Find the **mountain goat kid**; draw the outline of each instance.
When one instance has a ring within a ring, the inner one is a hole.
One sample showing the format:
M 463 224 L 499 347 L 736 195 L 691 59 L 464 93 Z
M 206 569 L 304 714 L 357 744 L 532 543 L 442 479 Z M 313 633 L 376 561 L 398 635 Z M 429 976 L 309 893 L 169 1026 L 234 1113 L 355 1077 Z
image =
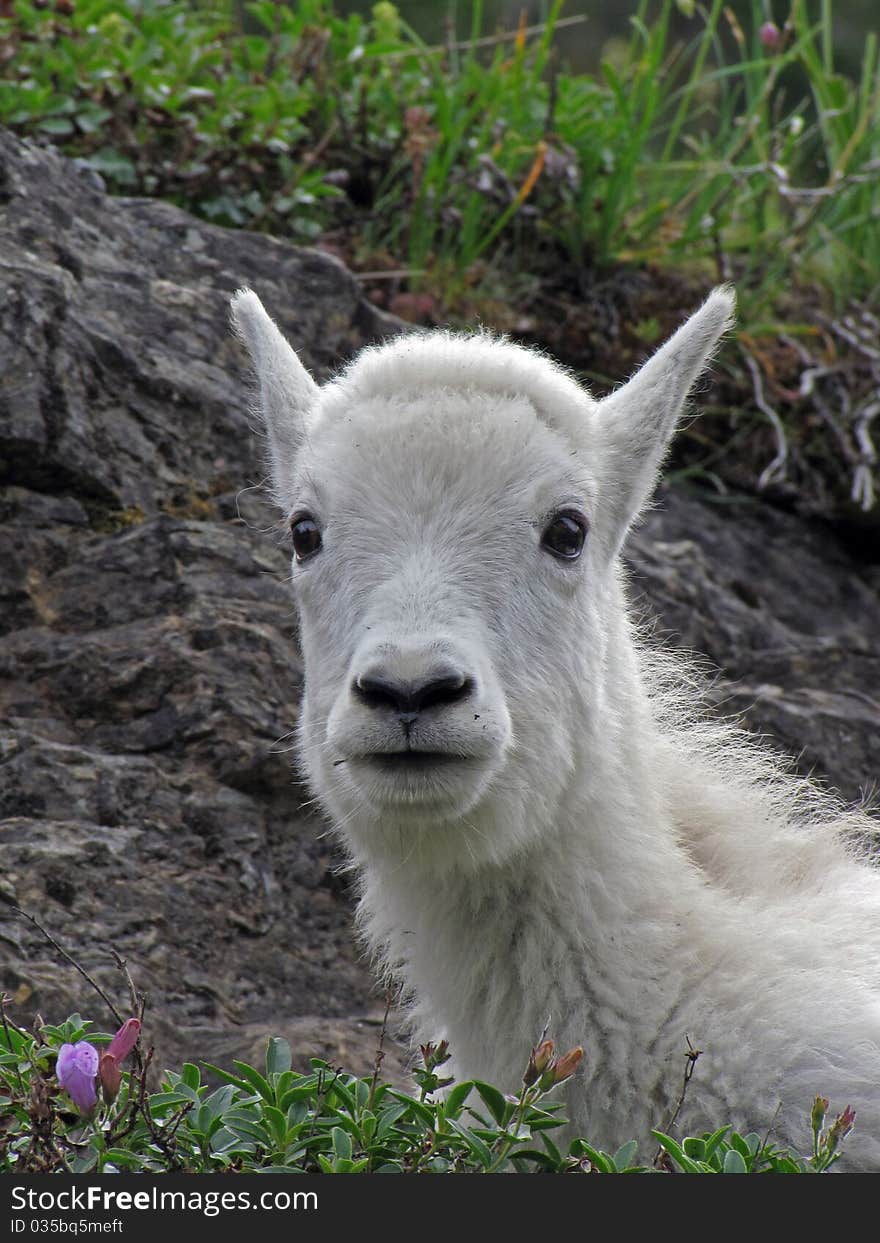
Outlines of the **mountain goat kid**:
M 734 294 L 721 287 L 627 383 L 597 403 L 565 371 L 538 353 L 486 335 L 411 334 L 365 350 L 333 381 L 318 387 L 250 290 L 235 295 L 232 320 L 256 368 L 275 496 L 292 531 L 294 590 L 306 673 L 298 741 L 304 770 L 360 876 L 359 918 L 366 940 L 385 970 L 401 982 L 419 1038 L 449 1038 L 456 1073 L 517 1091 L 531 1049 L 549 1016 L 558 1045 L 585 1047 L 582 1069 L 564 1088 L 572 1132 L 612 1148 L 632 1136 L 650 1144 L 650 1128 L 668 1123 L 681 1089 L 688 1036 L 702 1053 L 678 1123 L 685 1134 L 723 1124 L 773 1131 L 778 1142 L 809 1146 L 809 1111 L 816 1093 L 859 1111 L 847 1165 L 880 1171 L 880 874 L 864 856 L 872 821 L 786 771 L 734 726 L 702 721 L 692 713 L 693 682 L 674 654 L 654 652 L 636 636 L 627 609 L 620 553 L 628 529 L 649 498 L 681 405 L 732 318 Z

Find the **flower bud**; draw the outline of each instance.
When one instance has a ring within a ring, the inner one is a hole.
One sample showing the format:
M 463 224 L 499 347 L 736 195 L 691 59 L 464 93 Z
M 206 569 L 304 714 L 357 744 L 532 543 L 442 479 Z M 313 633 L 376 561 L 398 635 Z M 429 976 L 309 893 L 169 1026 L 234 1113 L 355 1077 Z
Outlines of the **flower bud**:
M 141 1028 L 141 1022 L 136 1018 L 131 1018 L 124 1023 L 114 1036 L 106 1052 L 119 1063 L 133 1050 L 138 1040 Z
M 432 1042 L 419 1046 L 425 1069 L 430 1072 L 450 1059 L 449 1046 L 448 1040 L 443 1039 L 436 1046 Z
M 554 1041 L 547 1039 L 532 1049 L 526 1071 L 523 1076 L 523 1082 L 527 1088 L 532 1086 L 545 1072 L 552 1059 L 554 1048 Z
M 852 1130 L 856 1114 L 854 1110 L 848 1105 L 835 1120 L 828 1132 L 826 1139 L 826 1147 L 829 1152 L 834 1152 L 840 1143 Z
M 121 1082 L 122 1074 L 117 1060 L 111 1053 L 107 1052 L 100 1056 L 99 1063 L 98 1078 L 100 1082 L 105 1100 L 109 1103 L 116 1099 Z
M 814 1134 L 818 1135 L 822 1128 L 825 1116 L 829 1107 L 829 1100 L 820 1096 L 816 1096 L 811 1113 L 811 1127 Z
M 557 1061 L 554 1074 L 554 1082 L 558 1083 L 562 1082 L 573 1075 L 583 1057 L 584 1051 L 582 1047 L 577 1046 L 566 1053 Z
M 782 37 L 779 29 L 774 22 L 765 22 L 761 27 L 759 33 L 760 41 L 763 47 L 769 51 L 774 52 L 780 47 Z

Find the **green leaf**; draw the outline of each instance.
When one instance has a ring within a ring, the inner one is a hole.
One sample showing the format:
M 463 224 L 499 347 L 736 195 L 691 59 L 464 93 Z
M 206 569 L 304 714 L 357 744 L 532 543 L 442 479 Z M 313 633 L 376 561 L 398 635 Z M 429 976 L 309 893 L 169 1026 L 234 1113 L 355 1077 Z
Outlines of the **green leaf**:
M 339 1127 L 334 1127 L 331 1132 L 333 1148 L 337 1158 L 350 1159 L 352 1155 L 352 1147 L 351 1138 L 347 1132 Z
M 699 1164 L 688 1157 L 680 1145 L 673 1138 L 653 1129 L 651 1134 L 657 1139 L 661 1146 L 673 1159 L 685 1173 L 697 1173 L 702 1172 Z
M 0 1045 L 10 1051 L 16 1057 L 20 1055 L 25 1048 L 29 1047 L 35 1042 L 10 1024 L 7 1028 L 0 1024 Z
M 773 1164 L 774 1172 L 783 1173 L 797 1174 L 805 1172 L 804 1167 L 787 1157 L 781 1157 L 774 1160 Z
M 587 1157 L 594 1168 L 602 1173 L 610 1174 L 617 1173 L 613 1158 L 602 1151 L 594 1148 L 583 1140 L 575 1140 L 571 1146 L 573 1153 L 576 1145 L 579 1151 L 578 1155 Z
M 450 1091 L 444 1103 L 445 1117 L 457 1117 L 461 1111 L 462 1106 L 475 1086 L 473 1081 L 464 1081 L 454 1086 Z
M 269 1145 L 270 1137 L 267 1126 L 250 1118 L 237 1116 L 231 1112 L 223 1118 L 223 1128 L 231 1132 L 243 1142 L 252 1141 L 265 1147 Z
M 426 1105 L 413 1099 L 398 1091 L 392 1089 L 388 1094 L 404 1104 L 406 1110 L 425 1125 L 429 1129 L 433 1129 L 435 1118 L 433 1111 Z M 452 1119 L 449 1124 L 452 1125 Z
M 199 1111 L 200 1113 L 204 1112 L 209 1119 L 213 1121 L 225 1112 L 234 1100 L 235 1088 L 231 1085 L 225 1085 L 218 1088 L 203 1101 Z
M 233 1060 L 233 1065 L 237 1068 L 243 1079 L 249 1083 L 266 1102 L 273 1103 L 275 1099 L 275 1094 L 273 1089 L 267 1081 L 257 1070 L 246 1063 Z
M 119 1168 L 142 1169 L 144 1163 L 140 1156 L 130 1151 L 117 1148 L 112 1148 L 107 1150 L 105 1157 Z
M 94 153 L 83 160 L 83 165 L 121 185 L 130 186 L 136 184 L 137 176 L 135 166 L 132 161 L 113 149 L 106 148 Z
M 268 1104 L 263 1107 L 263 1119 L 271 1134 L 273 1142 L 279 1149 L 284 1147 L 288 1139 L 288 1132 L 286 1116 L 277 1108 Z
M 528 1163 L 537 1164 L 541 1167 L 541 1171 L 551 1173 L 560 1172 L 558 1165 L 548 1153 L 535 1149 L 517 1148 L 510 1155 L 511 1159 L 518 1170 L 529 1171 L 530 1167 Z
M 504 1126 L 507 1120 L 512 1114 L 515 1108 L 513 1104 L 505 1100 L 504 1096 L 497 1088 L 481 1081 L 474 1081 L 474 1086 L 495 1120 L 500 1126 Z
M 706 1136 L 704 1140 L 704 1159 L 709 1160 L 713 1155 L 731 1128 L 727 1125 Z
M 394 1125 L 408 1111 L 408 1105 L 402 1102 L 398 1102 L 383 1109 L 380 1113 L 375 1135 L 377 1141 L 384 1139 Z
M 343 1082 L 338 1075 L 333 1081 L 328 1092 L 328 1099 L 335 1095 L 345 1108 L 349 1114 L 353 1115 L 357 1112 L 355 1096 Z
M 37 123 L 36 128 L 43 132 L 58 136 L 67 136 L 74 133 L 74 126 L 70 119 L 59 117 L 54 118 L 45 118 Z
M 304 1077 L 300 1077 L 295 1080 L 295 1085 L 289 1088 L 280 1094 L 280 1098 L 277 1102 L 280 1108 L 285 1109 L 295 1102 L 306 1102 L 316 1097 L 318 1090 L 318 1082 L 316 1074 Z
M 491 1151 L 484 1141 L 472 1131 L 464 1127 L 455 1120 L 449 1118 L 448 1125 L 464 1142 L 470 1151 L 484 1168 L 488 1169 L 493 1163 L 493 1156 Z
M 629 1168 L 636 1153 L 638 1145 L 636 1140 L 631 1140 L 620 1147 L 618 1151 L 614 1154 L 613 1161 L 616 1171 L 621 1172 Z
M 266 1054 L 266 1074 L 269 1076 L 291 1070 L 292 1060 L 291 1049 L 287 1040 L 279 1037 L 271 1037 L 268 1042 Z
M 87 105 L 76 112 L 76 123 L 81 132 L 88 134 L 96 132 L 108 120 L 112 118 L 112 112 L 108 109 L 94 105 Z
M 197 1095 L 190 1089 L 184 1092 L 172 1091 L 154 1093 L 149 1098 L 151 1112 L 160 1114 L 175 1107 L 185 1104 L 197 1102 Z
M 182 1069 L 180 1076 L 181 1081 L 188 1087 L 194 1090 L 198 1090 L 200 1086 L 200 1072 L 198 1066 L 191 1063 L 184 1063 Z
M 75 1157 L 71 1163 L 71 1171 L 74 1173 L 85 1173 L 93 1170 L 97 1159 L 97 1154 L 92 1151 Z
M 526 1121 L 531 1131 L 536 1132 L 541 1132 L 558 1128 L 566 1125 L 567 1120 L 563 1117 L 557 1117 L 541 1115 L 533 1118 L 527 1116 Z
M 304 1122 L 309 1113 L 308 1103 L 304 1100 L 297 1100 L 292 1102 L 286 1111 L 287 1123 L 289 1132 L 292 1132 Z
M 747 1167 L 744 1159 L 740 1152 L 735 1148 L 731 1148 L 725 1155 L 722 1167 L 722 1172 L 726 1174 L 735 1173 L 747 1173 Z
M 239 1076 L 236 1076 L 225 1070 L 211 1063 L 202 1061 L 201 1065 L 219 1078 L 225 1083 L 230 1084 L 246 1092 L 250 1092 L 252 1087 L 246 1080 Z

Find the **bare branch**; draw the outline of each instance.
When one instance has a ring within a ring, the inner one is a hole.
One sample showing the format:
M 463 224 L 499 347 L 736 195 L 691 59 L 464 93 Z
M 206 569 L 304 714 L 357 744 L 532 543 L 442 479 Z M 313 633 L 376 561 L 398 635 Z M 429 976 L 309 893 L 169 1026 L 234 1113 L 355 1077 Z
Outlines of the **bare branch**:
M 13 903 L 11 908 L 14 910 L 37 929 L 65 960 L 73 966 L 91 986 L 104 1002 L 110 1011 L 118 1026 L 122 1026 L 125 1021 L 111 1000 L 103 989 L 72 955 L 68 953 L 50 933 L 41 925 L 37 919 Z
M 777 454 L 763 471 L 758 480 L 759 489 L 765 488 L 768 484 L 784 477 L 786 464 L 788 459 L 788 444 L 783 424 L 778 414 L 769 404 L 765 398 L 759 368 L 751 354 L 741 346 L 741 350 L 747 366 L 751 374 L 756 405 L 771 423 L 777 441 Z

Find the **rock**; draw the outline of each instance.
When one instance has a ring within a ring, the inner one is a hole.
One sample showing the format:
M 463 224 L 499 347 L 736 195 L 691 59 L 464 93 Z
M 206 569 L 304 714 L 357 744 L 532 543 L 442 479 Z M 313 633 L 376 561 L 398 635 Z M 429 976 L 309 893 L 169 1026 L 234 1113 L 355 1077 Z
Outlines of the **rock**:
M 874 790 L 880 770 L 880 567 L 860 561 L 823 523 L 802 519 L 746 497 L 718 499 L 665 488 L 661 503 L 629 540 L 628 554 L 635 593 L 654 621 L 654 637 L 709 658 L 713 682 L 710 698 L 725 713 L 739 715 L 779 750 L 797 759 L 797 768 L 837 788 L 848 801 L 856 801 Z
M 260 1057 L 268 1034 L 288 1036 L 301 1067 L 314 1054 L 368 1075 L 374 1063 L 381 1004 L 355 944 L 346 876 L 290 765 L 301 673 L 276 516 L 258 497 L 262 449 L 248 417 L 245 356 L 228 332 L 227 298 L 240 284 L 251 283 L 319 377 L 367 341 L 399 328 L 361 298 L 356 280 L 333 258 L 273 239 L 211 227 L 161 202 L 109 198 L 71 162 L 0 133 L 0 889 L 0 987 L 13 995 L 21 1022 L 39 1012 L 50 1022 L 78 1009 L 108 1029 L 113 1022 L 84 980 L 10 904 L 30 912 L 125 1009 L 126 985 L 110 951 L 117 950 L 150 1000 L 146 1028 L 160 1065 Z M 829 530 L 745 499 L 723 504 L 673 488 L 629 543 L 634 595 L 657 620 L 657 633 L 707 655 L 722 670 L 713 695 L 854 798 L 877 773 L 880 720 L 877 636 L 880 631 L 880 571 L 850 554 Z M 406 1059 L 389 1034 L 385 1072 L 401 1081 Z
M 284 1036 L 306 1015 L 342 1023 L 314 1046 L 330 1056 L 335 1031 L 359 1065 L 371 1065 L 376 1035 L 357 1020 L 375 1009 L 374 985 L 355 945 L 346 887 L 323 825 L 310 817 L 289 756 L 300 679 L 285 558 L 274 532 L 277 517 L 256 495 L 262 456 L 248 413 L 246 358 L 228 331 L 228 298 L 237 287 L 253 281 L 319 375 L 396 324 L 362 300 L 356 281 L 334 258 L 262 237 L 212 228 L 163 203 L 107 198 L 68 161 L 0 134 L 0 521 L 0 939 L 0 987 L 18 998 L 17 1015 L 57 1020 L 73 1010 L 113 1023 L 87 985 L 2 899 L 29 910 L 123 1006 L 125 984 L 108 951 L 117 949 L 150 999 L 147 1027 L 161 1065 L 243 1049 L 254 1023 Z

